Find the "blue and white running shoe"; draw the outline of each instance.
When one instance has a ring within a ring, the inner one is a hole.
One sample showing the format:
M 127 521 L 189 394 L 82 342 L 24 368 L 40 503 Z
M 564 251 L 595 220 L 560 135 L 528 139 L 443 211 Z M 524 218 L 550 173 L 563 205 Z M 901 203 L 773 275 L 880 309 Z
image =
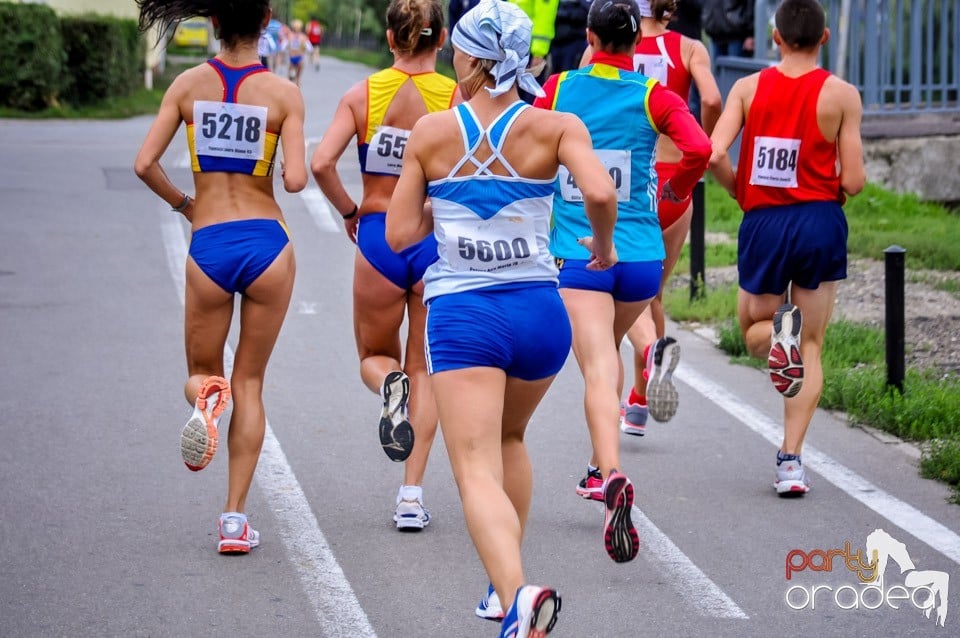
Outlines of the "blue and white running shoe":
M 554 628 L 561 606 L 561 598 L 554 589 L 525 585 L 518 589 L 513 603 L 502 620 L 500 638 L 543 638 Z
M 487 593 L 481 600 L 476 608 L 475 613 L 479 618 L 500 622 L 504 618 L 504 613 L 498 596 L 491 582 L 488 587 Z

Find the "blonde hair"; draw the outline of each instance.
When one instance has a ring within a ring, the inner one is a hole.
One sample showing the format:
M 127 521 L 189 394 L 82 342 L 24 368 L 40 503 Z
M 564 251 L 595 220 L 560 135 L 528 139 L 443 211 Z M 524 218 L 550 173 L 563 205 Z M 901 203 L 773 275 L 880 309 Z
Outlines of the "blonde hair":
M 302 30 L 303 26 L 303 22 L 299 19 L 295 19 L 291 21 L 290 25 L 293 30 L 298 32 Z
M 435 49 L 439 43 L 444 23 L 443 8 L 439 0 L 392 0 L 386 12 L 387 27 L 393 34 L 395 52 L 402 55 L 415 55 L 430 49 Z

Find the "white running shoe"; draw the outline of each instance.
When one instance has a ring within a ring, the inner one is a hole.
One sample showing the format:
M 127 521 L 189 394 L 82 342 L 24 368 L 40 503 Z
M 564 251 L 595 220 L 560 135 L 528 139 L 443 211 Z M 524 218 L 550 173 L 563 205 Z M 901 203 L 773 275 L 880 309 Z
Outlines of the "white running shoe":
M 418 486 L 401 486 L 397 499 L 397 505 L 393 519 L 399 531 L 420 531 L 428 525 L 431 519 L 429 511 L 423 507 L 422 488 Z
M 513 603 L 502 620 L 500 638 L 542 638 L 552 630 L 557 620 L 558 614 L 561 608 L 561 598 L 554 589 L 525 585 L 518 589 Z
M 793 397 L 801 390 L 804 374 L 804 367 L 799 348 L 802 323 L 802 317 L 799 308 L 792 304 L 784 304 L 774 313 L 771 340 L 771 346 L 768 357 L 769 376 L 776 389 L 785 397 Z
M 810 490 L 809 482 L 806 477 L 799 455 L 785 454 L 778 450 L 777 457 L 776 478 L 774 486 L 779 496 L 802 496 Z
M 673 418 L 677 411 L 679 402 L 678 392 L 672 380 L 673 374 L 679 362 L 680 354 L 680 346 L 674 338 L 668 336 L 655 341 L 648 349 L 646 365 L 647 378 L 646 395 L 649 415 L 659 422 L 666 422 Z
M 219 523 L 219 531 L 220 539 L 218 545 L 218 551 L 222 554 L 245 554 L 260 544 L 260 537 L 259 532 L 250 527 L 246 515 L 238 512 L 226 512 L 221 515 Z
M 491 582 L 486 594 L 480 601 L 475 610 L 475 614 L 480 618 L 499 622 L 503 619 L 504 615 L 500 600 Z
M 181 431 L 180 443 L 182 460 L 191 471 L 198 471 L 206 467 L 214 457 L 218 446 L 218 428 L 219 420 L 229 403 L 231 393 L 228 381 L 220 376 L 209 376 L 203 380 L 198 391 L 193 414 Z
M 398 462 L 406 461 L 413 449 L 414 443 L 414 432 L 408 420 L 408 405 L 410 389 L 410 382 L 408 376 L 401 371 L 392 371 L 386 375 L 381 388 L 381 396 L 383 400 L 383 406 L 379 426 L 379 437 L 384 451 L 391 460 Z

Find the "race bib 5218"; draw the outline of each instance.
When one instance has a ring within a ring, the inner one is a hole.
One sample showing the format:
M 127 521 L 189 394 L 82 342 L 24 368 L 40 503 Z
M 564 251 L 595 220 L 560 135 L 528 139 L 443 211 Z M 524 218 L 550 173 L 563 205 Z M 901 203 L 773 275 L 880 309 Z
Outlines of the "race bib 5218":
M 264 154 L 267 120 L 267 107 L 231 103 L 202 101 L 194 101 L 194 130 L 196 153 L 201 155 L 241 159 L 260 160 L 264 158 Z

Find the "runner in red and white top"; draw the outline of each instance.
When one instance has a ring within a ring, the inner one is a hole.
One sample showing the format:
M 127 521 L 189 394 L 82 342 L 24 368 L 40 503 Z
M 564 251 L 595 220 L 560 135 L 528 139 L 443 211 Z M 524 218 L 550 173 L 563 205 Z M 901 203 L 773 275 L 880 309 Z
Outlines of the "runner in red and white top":
M 810 489 L 800 457 L 805 434 L 818 403 L 823 384 L 821 356 L 825 332 L 833 308 L 839 281 L 847 276 L 847 224 L 842 208 L 846 196 L 860 192 L 866 183 L 860 129 L 862 106 L 857 88 L 818 67 L 820 47 L 829 40 L 823 7 L 815 0 L 784 0 L 777 11 L 773 38 L 781 53 L 781 63 L 735 82 L 712 137 L 714 152 L 710 163 L 717 180 L 734 196 L 745 213 L 738 235 L 739 322 L 750 355 L 767 359 L 774 387 L 784 395 L 784 439 L 777 456 L 775 488 L 780 495 L 802 495 Z M 743 129 L 739 165 L 735 172 L 726 153 Z

